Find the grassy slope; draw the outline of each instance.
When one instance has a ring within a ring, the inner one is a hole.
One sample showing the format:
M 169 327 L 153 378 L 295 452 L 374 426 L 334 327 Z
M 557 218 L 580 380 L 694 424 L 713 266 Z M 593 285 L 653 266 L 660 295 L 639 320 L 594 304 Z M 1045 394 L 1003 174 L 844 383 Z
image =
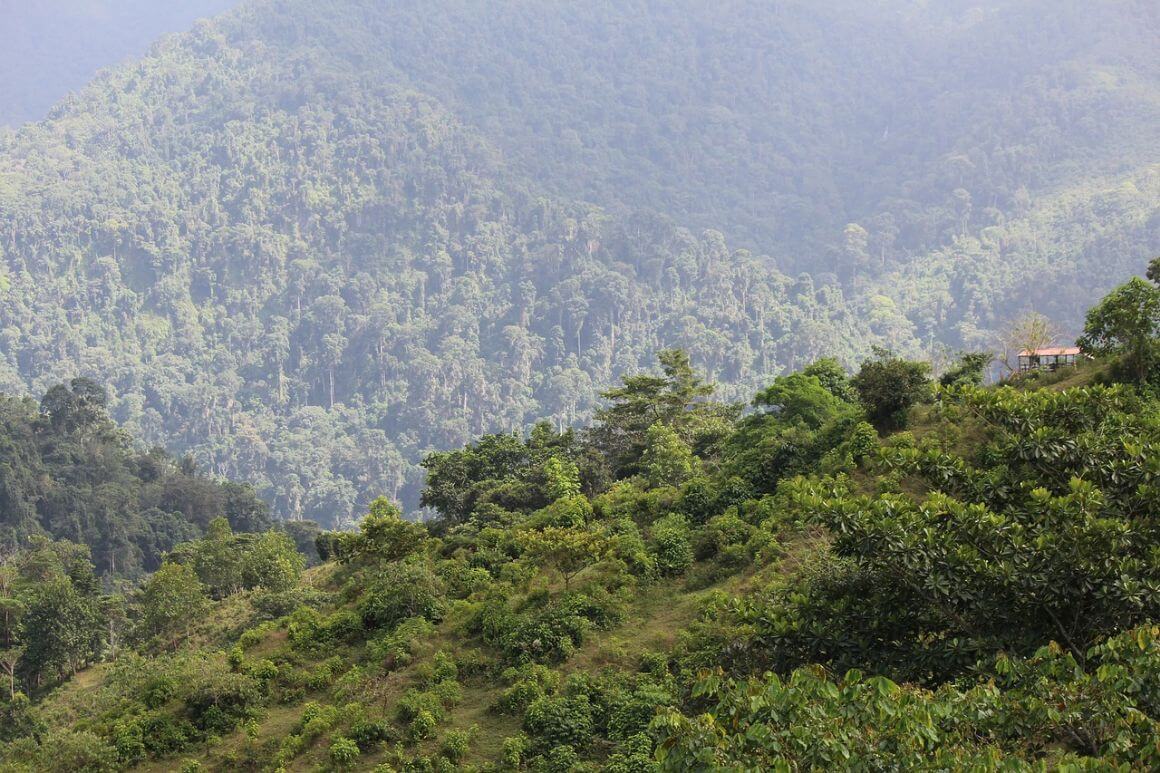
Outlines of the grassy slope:
M 641 587 L 630 604 L 622 624 L 608 631 L 593 630 L 577 652 L 557 668 L 563 676 L 576 672 L 596 673 L 607 667 L 634 672 L 642 652 L 671 652 L 679 647 L 683 633 L 697 619 L 705 602 L 717 594 L 738 595 L 767 583 L 770 578 L 793 569 L 800 558 L 818 549 L 818 541 L 804 537 L 788 542 L 782 559 L 759 570 L 751 568 L 698 590 L 688 590 L 685 577 L 667 580 Z M 448 718 L 439 725 L 437 738 L 407 748 L 408 754 L 438 754 L 440 739 L 450 729 L 478 728 L 466 765 L 478 765 L 499 760 L 504 739 L 519 732 L 519 718 L 500 714 L 490 709 L 507 686 L 485 676 L 461 676 L 462 701 L 448 711 Z M 440 649 L 457 657 L 478 648 L 485 657 L 494 657 L 480 642 L 461 633 L 462 617 L 453 610 L 428 639 L 419 643 L 413 662 L 397 671 L 373 676 L 371 717 L 393 720 L 396 703 L 408 689 L 421 684 L 421 673 Z M 243 752 L 248 745 L 276 744 L 296 730 L 305 706 L 311 702 L 341 706 L 345 702 L 332 690 L 309 692 L 299 701 L 270 705 L 252 737 L 241 728 L 207 749 L 184 756 L 212 769 L 229 769 L 231 755 Z M 112 666 L 101 664 L 85 670 L 45 698 L 41 711 L 58 726 L 73 726 L 100 711 L 110 711 L 107 684 Z M 225 654 L 253 612 L 246 593 L 218 603 L 182 648 L 213 654 L 223 670 L 228 669 Z M 365 660 L 366 647 L 359 645 L 300 657 L 299 667 L 311 669 L 338 653 L 347 669 Z M 328 764 L 326 733 L 295 758 L 289 770 L 315 770 Z M 247 649 L 247 660 L 268 657 L 288 647 L 285 629 L 267 631 L 260 643 Z M 330 563 L 307 571 L 302 582 L 324 590 L 337 590 L 338 567 Z M 171 771 L 180 759 L 144 762 L 139 771 Z M 368 769 L 386 757 L 382 751 L 360 756 L 358 767 Z M 323 612 L 343 607 L 339 604 Z

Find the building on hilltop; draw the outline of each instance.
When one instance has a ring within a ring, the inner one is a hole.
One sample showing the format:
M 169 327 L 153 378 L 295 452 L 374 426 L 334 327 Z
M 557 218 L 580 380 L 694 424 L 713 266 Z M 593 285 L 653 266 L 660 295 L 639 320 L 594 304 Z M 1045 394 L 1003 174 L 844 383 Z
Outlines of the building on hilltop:
M 1019 372 L 1025 373 L 1037 370 L 1047 370 L 1054 371 L 1062 367 L 1074 367 L 1083 355 L 1078 347 L 1052 347 L 1020 351 L 1018 358 L 1018 364 Z

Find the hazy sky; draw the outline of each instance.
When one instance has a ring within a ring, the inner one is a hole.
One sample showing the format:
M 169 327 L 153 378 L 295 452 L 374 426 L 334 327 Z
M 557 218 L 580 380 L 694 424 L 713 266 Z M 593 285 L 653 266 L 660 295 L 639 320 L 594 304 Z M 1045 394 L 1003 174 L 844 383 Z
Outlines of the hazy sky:
M 83 86 L 99 69 L 141 55 L 154 40 L 165 33 L 186 29 L 196 19 L 218 13 L 237 4 L 239 0 L 0 0 L 0 125 L 14 125 L 41 118 L 64 95 Z

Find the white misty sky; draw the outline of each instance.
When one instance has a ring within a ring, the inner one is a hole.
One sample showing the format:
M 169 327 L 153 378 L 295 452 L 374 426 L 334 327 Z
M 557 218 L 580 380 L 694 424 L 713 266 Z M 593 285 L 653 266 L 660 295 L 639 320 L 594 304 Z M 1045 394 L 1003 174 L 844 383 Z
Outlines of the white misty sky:
M 196 19 L 222 12 L 237 4 L 240 0 L 0 0 L 0 125 L 14 125 L 42 118 L 52 106 L 68 93 L 84 86 L 99 69 L 142 55 L 161 34 L 185 30 Z

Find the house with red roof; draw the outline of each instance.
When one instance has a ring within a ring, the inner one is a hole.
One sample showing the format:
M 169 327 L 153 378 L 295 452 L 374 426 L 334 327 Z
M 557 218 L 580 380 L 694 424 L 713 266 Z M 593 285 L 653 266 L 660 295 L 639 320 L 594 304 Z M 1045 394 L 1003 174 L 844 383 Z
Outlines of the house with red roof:
M 1020 351 L 1018 359 L 1019 372 L 1024 373 L 1039 370 L 1047 370 L 1054 371 L 1062 367 L 1074 367 L 1083 355 L 1078 347 L 1049 347 Z

